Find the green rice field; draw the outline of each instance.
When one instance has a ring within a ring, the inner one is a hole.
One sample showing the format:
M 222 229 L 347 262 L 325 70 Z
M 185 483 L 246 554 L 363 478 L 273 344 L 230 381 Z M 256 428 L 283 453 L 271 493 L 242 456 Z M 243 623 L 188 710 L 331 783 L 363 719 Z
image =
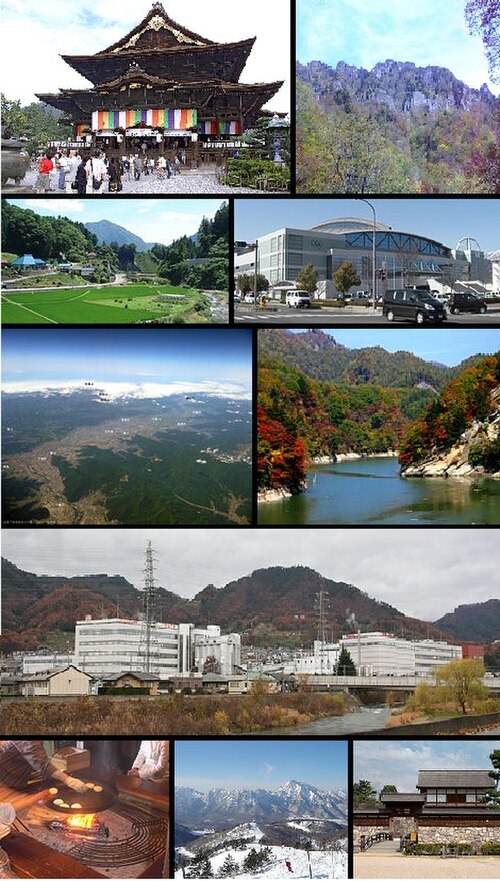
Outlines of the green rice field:
M 55 289 L 51 291 L 26 291 L 14 293 L 2 290 L 2 324 L 129 324 L 156 319 L 163 320 L 169 323 L 206 322 L 210 320 L 210 309 L 203 295 L 195 290 L 167 285 L 130 284 L 119 286 L 97 288 L 93 287 L 74 289 Z M 176 295 L 182 299 L 161 300 L 160 295 Z

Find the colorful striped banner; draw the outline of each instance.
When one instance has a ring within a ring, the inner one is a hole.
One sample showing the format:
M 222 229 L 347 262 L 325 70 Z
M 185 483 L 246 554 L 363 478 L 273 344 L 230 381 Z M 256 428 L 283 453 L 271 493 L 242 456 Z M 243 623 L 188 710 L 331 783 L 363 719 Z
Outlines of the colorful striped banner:
M 197 125 L 197 109 L 150 109 L 142 110 L 94 111 L 92 115 L 92 131 L 136 127 L 142 124 L 155 128 L 186 130 Z
M 240 122 L 239 120 L 226 122 L 219 122 L 218 127 L 216 120 L 205 120 L 201 122 L 201 133 L 208 135 L 233 135 L 242 133 Z

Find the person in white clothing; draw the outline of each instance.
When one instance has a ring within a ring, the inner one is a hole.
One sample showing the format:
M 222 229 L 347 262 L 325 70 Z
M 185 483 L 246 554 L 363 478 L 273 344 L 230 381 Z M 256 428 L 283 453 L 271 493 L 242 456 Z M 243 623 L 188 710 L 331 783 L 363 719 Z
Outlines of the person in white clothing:
M 68 168 L 66 176 L 66 193 L 73 194 L 76 189 L 72 186 L 75 182 L 77 169 L 81 162 L 81 158 L 76 156 L 76 150 L 70 150 L 68 161 Z
M 169 756 L 169 745 L 167 741 L 161 740 L 142 740 L 139 751 L 128 774 L 130 776 L 135 776 L 145 780 L 165 780 L 168 778 Z
M 86 163 L 85 168 L 87 176 L 87 184 L 86 193 L 95 195 L 103 193 L 104 182 L 106 178 L 106 167 L 103 161 L 99 150 L 95 150 L 94 154 Z M 95 187 L 94 183 L 99 185 Z
M 33 771 L 38 773 L 46 779 L 51 777 L 78 792 L 86 792 L 86 786 L 80 779 L 73 777 L 63 770 L 56 767 L 48 756 L 46 752 L 42 741 L 32 740 L 2 740 L 0 744 L 0 765 L 7 770 L 10 763 L 14 763 L 16 754 L 21 754 Z M 0 780 L 3 776 L 2 769 L 0 771 Z

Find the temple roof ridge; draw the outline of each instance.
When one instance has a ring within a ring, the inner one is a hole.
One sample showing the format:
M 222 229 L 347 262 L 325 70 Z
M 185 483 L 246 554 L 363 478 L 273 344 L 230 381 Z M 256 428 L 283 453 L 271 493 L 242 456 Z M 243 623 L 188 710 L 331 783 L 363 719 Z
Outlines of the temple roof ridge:
M 168 16 L 161 2 L 155 2 L 141 22 L 117 42 L 97 53 L 98 56 L 110 53 L 117 53 L 135 48 L 140 40 L 152 35 L 150 32 L 156 33 L 158 37 L 158 42 L 176 43 L 188 46 L 192 45 L 205 46 L 213 45 L 213 41 L 207 39 L 198 34 L 187 29 L 180 25 Z M 159 33 L 166 30 L 166 34 Z M 161 35 L 164 40 L 159 40 Z

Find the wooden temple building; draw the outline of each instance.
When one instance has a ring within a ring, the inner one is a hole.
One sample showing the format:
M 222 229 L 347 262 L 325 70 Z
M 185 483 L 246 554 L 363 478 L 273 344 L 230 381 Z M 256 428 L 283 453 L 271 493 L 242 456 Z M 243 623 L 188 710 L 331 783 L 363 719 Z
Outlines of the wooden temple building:
M 256 38 L 225 44 L 211 41 L 182 27 L 168 17 L 161 3 L 156 2 L 141 23 L 116 43 L 92 55 L 62 55 L 63 59 L 93 85 L 83 89 L 61 89 L 58 94 L 37 94 L 39 99 L 63 112 L 60 122 L 74 126 L 74 143 L 83 148 L 101 147 L 108 156 L 138 153 L 156 158 L 161 154 L 171 158 L 175 152 L 184 152 L 187 160 L 208 161 L 230 154 L 238 144 L 237 138 L 262 115 L 261 107 L 281 88 L 282 82 L 243 84 L 238 81 Z

